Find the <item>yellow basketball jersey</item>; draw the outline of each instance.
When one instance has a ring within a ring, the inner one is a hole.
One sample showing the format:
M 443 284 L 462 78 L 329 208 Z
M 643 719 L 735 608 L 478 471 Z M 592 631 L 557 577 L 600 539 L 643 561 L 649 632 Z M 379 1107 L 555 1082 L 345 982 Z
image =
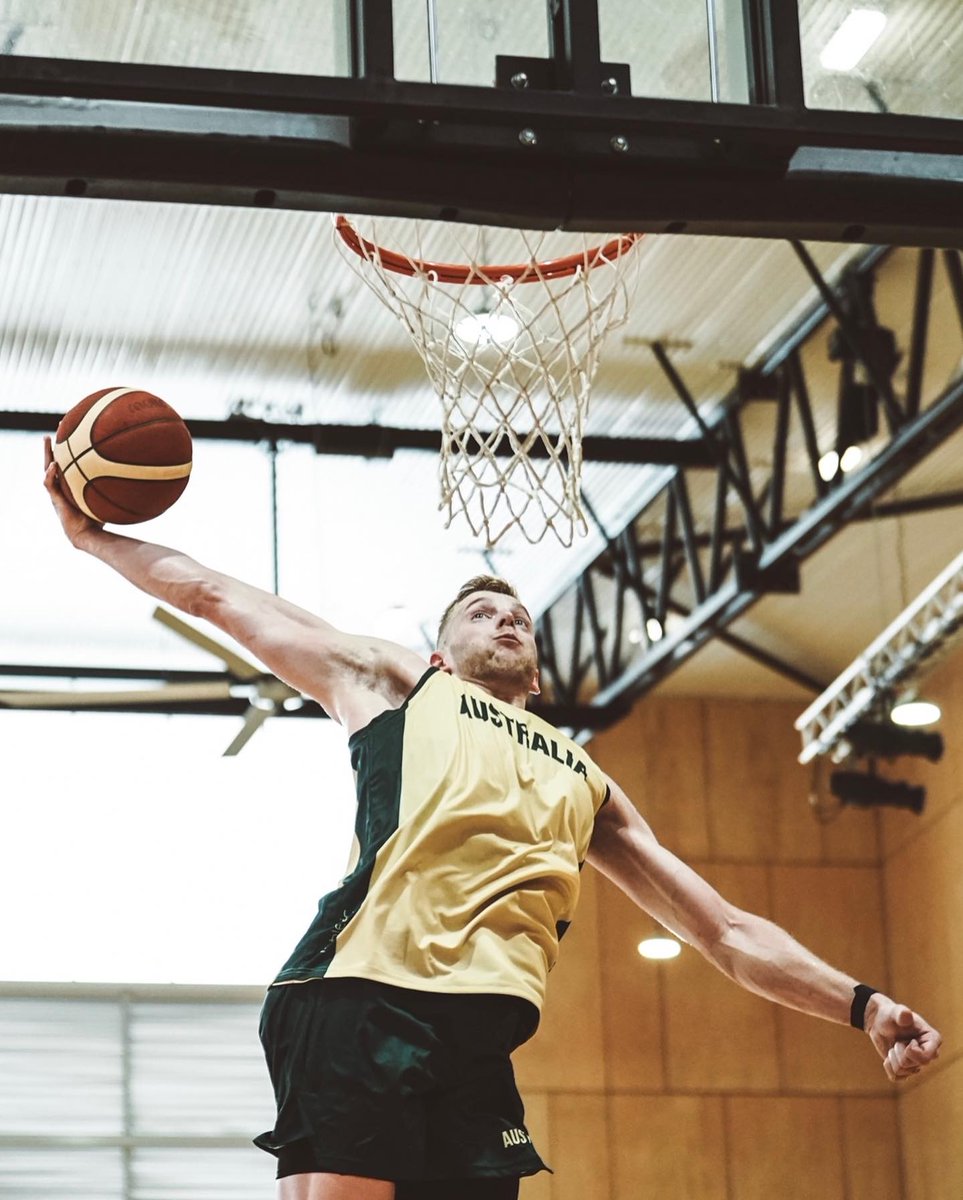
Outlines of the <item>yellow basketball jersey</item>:
M 401 708 L 381 714 L 349 740 L 358 792 L 357 862 L 340 887 L 321 900 L 317 918 L 278 977 L 279 984 L 321 977 L 360 977 L 424 991 L 513 994 L 542 1006 L 547 973 L 556 962 L 559 938 L 572 918 L 579 893 L 579 870 L 588 849 L 596 813 L 608 796 L 604 776 L 583 749 L 540 718 L 492 697 L 481 688 L 431 668 Z

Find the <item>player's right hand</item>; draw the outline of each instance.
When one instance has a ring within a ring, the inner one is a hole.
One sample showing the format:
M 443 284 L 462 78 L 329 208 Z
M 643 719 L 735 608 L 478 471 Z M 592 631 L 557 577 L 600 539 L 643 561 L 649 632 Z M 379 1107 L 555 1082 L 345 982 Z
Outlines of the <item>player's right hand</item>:
M 67 497 L 64 491 L 59 468 L 54 461 L 50 436 L 44 436 L 44 457 L 45 469 L 44 484 L 65 533 L 74 546 L 82 536 L 92 530 L 99 530 L 101 526 L 78 509 Z

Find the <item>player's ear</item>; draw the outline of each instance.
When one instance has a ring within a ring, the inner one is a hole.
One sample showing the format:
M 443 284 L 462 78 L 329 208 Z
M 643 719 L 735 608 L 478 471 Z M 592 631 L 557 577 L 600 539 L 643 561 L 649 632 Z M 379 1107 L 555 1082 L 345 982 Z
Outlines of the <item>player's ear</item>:
M 540 695 L 541 691 L 539 681 L 539 673 L 537 668 L 536 668 L 530 689 L 530 694 L 536 696 Z
M 438 650 L 434 650 L 429 657 L 429 664 L 433 667 L 435 667 L 444 672 L 452 674 L 452 667 L 447 661 L 443 653 Z

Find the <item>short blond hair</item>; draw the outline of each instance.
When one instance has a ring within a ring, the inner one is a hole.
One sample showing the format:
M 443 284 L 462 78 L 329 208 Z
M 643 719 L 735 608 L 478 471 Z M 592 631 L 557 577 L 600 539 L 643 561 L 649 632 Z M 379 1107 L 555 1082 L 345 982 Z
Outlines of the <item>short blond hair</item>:
M 471 578 L 462 585 L 454 598 L 445 610 L 440 622 L 438 632 L 436 644 L 440 646 L 449 623 L 457 607 L 469 596 L 477 592 L 492 592 L 509 596 L 516 600 L 520 599 L 514 586 L 502 578 L 488 575 L 479 575 Z

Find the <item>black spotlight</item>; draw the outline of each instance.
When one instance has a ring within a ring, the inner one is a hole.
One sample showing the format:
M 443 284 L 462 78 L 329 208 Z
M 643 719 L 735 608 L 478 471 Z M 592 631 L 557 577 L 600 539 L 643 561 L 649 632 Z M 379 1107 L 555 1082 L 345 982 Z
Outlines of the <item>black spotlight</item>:
M 938 762 L 943 755 L 944 744 L 942 736 L 936 732 L 902 727 L 888 721 L 860 721 L 851 726 L 844 735 L 858 756 L 893 758 L 903 756 L 921 757 L 932 762 Z
M 884 806 L 907 809 L 919 814 L 923 811 L 925 800 L 925 788 L 912 786 L 902 782 L 888 781 L 874 775 L 843 771 L 835 771 L 830 776 L 830 792 L 843 803 L 864 807 Z

